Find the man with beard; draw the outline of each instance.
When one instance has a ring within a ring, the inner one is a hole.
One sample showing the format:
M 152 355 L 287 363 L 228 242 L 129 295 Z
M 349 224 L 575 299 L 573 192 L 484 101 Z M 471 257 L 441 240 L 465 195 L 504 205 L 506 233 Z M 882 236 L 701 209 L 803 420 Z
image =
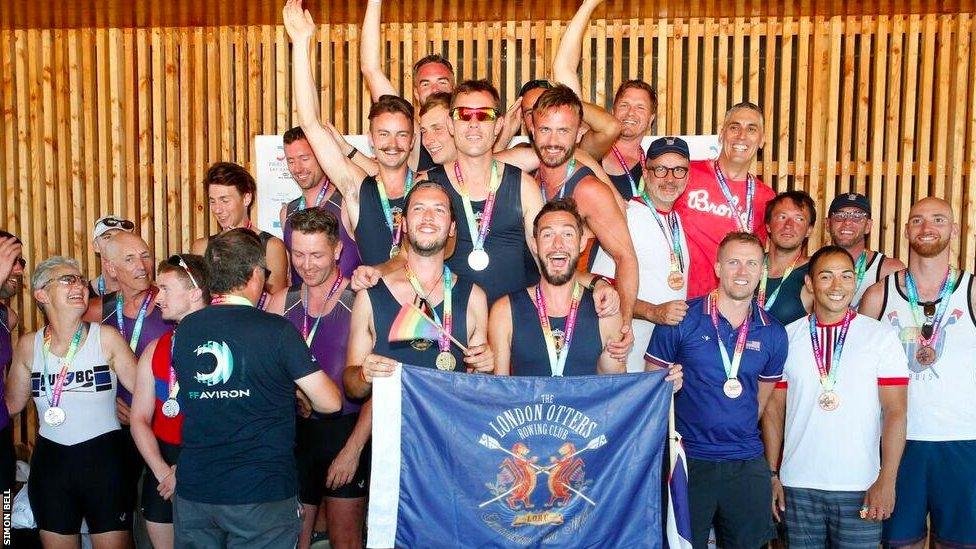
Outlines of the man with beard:
M 856 308 L 868 287 L 894 272 L 906 268 L 899 259 L 892 258 L 879 251 L 871 251 L 866 247 L 868 235 L 871 229 L 871 207 L 869 199 L 864 195 L 856 193 L 843 193 L 833 199 L 828 210 L 827 227 L 832 243 L 845 249 L 855 260 L 857 283 L 851 306 Z
M 487 302 L 483 290 L 469 281 L 455 275 L 444 261 L 445 245 L 455 229 L 450 199 L 445 189 L 437 183 L 425 181 L 417 184 L 407 196 L 404 223 L 410 249 L 403 267 L 390 270 L 375 286 L 357 294 L 353 309 L 346 368 L 343 378 L 347 395 L 353 398 L 362 398 L 370 395 L 374 376 L 390 376 L 398 362 L 442 370 L 491 372 L 494 366 L 492 352 L 487 342 Z M 418 339 L 407 342 L 389 342 L 387 336 L 395 319 L 404 306 L 416 306 L 443 331 L 437 341 Z M 466 346 L 465 350 L 460 349 L 446 334 L 450 335 Z
M 714 526 L 719 547 L 761 547 L 774 537 L 771 509 L 770 469 L 765 459 L 758 423 L 776 382 L 780 380 L 787 355 L 788 341 L 783 326 L 758 305 L 753 296 L 759 281 L 764 249 L 757 237 L 749 233 L 731 232 L 718 246 L 718 258 L 713 268 L 720 285 L 708 295 L 690 300 L 685 318 L 676 326 L 658 325 L 653 332 L 646 357 L 650 364 L 665 367 L 675 364 L 683 364 L 687 380 L 674 402 L 677 432 L 681 432 L 688 459 L 689 501 L 693 547 L 706 547 L 710 527 Z
M 842 247 L 828 246 L 817 251 L 810 260 L 804 284 L 813 297 L 812 314 L 788 325 L 789 351 L 782 381 L 778 383 L 762 418 L 767 461 L 772 464 L 782 463 L 780 472 L 772 471 L 774 518 L 785 523 L 789 547 L 811 548 L 834 547 L 839 545 L 878 548 L 882 529 L 878 510 L 894 505 L 896 474 L 905 443 L 908 374 L 906 358 L 896 333 L 886 324 L 857 313 L 849 307 L 856 281 L 854 260 Z M 864 507 L 868 511 L 859 519 L 859 513 Z
M 976 545 L 976 471 L 973 467 L 976 457 L 976 378 L 971 361 L 976 353 L 975 299 L 973 275 L 951 266 L 950 242 L 959 232 L 951 207 L 944 199 L 929 197 L 916 202 L 910 210 L 904 232 L 911 248 L 907 269 L 889 275 L 866 290 L 860 305 L 860 312 L 891 324 L 897 329 L 908 359 L 909 371 L 907 444 L 898 472 L 894 510 L 886 508 L 876 510 L 880 518 L 892 517 L 885 523 L 882 538 L 887 547 L 923 547 L 929 535 L 938 547 Z
M 365 171 L 342 153 L 342 149 L 333 136 L 318 120 L 316 104 L 318 100 L 314 95 L 309 54 L 309 42 L 316 29 L 307 11 L 302 12 L 299 2 L 289 1 L 284 10 L 285 27 L 293 43 L 293 69 L 295 97 L 300 123 L 320 165 L 325 169 L 325 173 L 342 195 L 349 226 L 355 236 L 363 264 L 374 265 L 385 262 L 399 254 L 403 232 L 401 224 L 404 197 L 413 186 L 414 173 L 408 166 L 407 160 L 415 139 L 413 107 L 402 98 L 386 94 L 371 106 L 369 114 L 369 143 L 377 155 L 379 171 L 376 177 L 368 176 Z
M 118 290 L 118 282 L 106 272 L 104 249 L 108 241 L 116 234 L 120 232 L 133 232 L 135 226 L 133 222 L 111 215 L 97 219 L 93 227 L 92 236 L 92 249 L 100 261 L 101 272 L 99 276 L 89 282 L 90 296 L 101 296 Z
M 757 303 L 785 325 L 806 315 L 812 297 L 804 285 L 804 278 L 807 273 L 806 243 L 816 221 L 816 212 L 813 200 L 805 191 L 794 190 L 780 193 L 766 205 L 764 220 L 769 237 L 768 252 L 765 257 L 757 297 Z
M 343 276 L 349 277 L 360 262 L 359 253 L 352 235 L 346 228 L 347 221 L 342 206 L 342 196 L 323 171 L 301 127 L 294 127 L 285 132 L 283 138 L 285 158 L 289 171 L 303 195 L 281 206 L 280 216 L 284 243 L 287 249 L 291 251 L 291 237 L 292 230 L 290 219 L 292 215 L 309 207 L 320 207 L 330 212 L 342 221 L 339 226 L 340 236 L 342 243 L 342 254 L 339 260 L 339 268 Z M 292 285 L 301 281 L 293 264 L 290 268 Z
M 726 114 L 719 136 L 721 151 L 718 158 L 713 160 L 697 160 L 690 163 L 689 183 L 683 198 L 677 201 L 675 208 L 681 216 L 689 235 L 690 269 L 696 275 L 689 281 L 688 298 L 703 296 L 714 289 L 718 282 L 712 270 L 719 242 L 731 231 L 753 233 L 765 244 L 766 230 L 763 221 L 767 202 L 775 196 L 775 192 L 752 174 L 750 168 L 764 142 L 764 120 L 761 108 L 753 103 L 743 102 L 732 106 Z
M 0 491 L 9 491 L 14 488 L 15 478 L 16 457 L 13 444 L 11 423 L 9 413 L 3 397 L 5 375 L 11 362 L 13 354 L 12 334 L 19 322 L 19 315 L 8 306 L 10 299 L 19 294 L 22 288 L 24 270 L 26 263 L 22 255 L 22 243 L 17 237 L 6 231 L 0 230 L 0 278 L 3 282 L 0 286 L 0 370 L 0 405 Z

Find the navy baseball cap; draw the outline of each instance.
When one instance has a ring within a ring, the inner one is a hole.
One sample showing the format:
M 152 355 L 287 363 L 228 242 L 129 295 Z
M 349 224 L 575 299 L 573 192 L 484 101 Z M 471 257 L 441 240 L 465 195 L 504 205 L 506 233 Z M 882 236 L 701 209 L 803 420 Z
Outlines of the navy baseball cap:
M 871 214 L 871 205 L 869 200 L 864 194 L 853 193 L 844 193 L 836 196 L 831 203 L 828 212 L 828 216 L 832 215 L 841 209 L 847 207 L 855 207 L 865 212 L 870 218 Z
M 651 142 L 647 154 L 647 160 L 651 160 L 667 153 L 676 153 L 686 158 L 690 157 L 688 144 L 682 139 L 678 137 L 662 137 Z

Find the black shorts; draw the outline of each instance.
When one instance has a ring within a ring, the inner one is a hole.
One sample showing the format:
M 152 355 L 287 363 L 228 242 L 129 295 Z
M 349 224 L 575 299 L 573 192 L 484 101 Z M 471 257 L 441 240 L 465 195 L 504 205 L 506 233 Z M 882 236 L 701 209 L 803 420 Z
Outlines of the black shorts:
M 296 461 L 298 469 L 299 491 L 299 499 L 303 504 L 318 505 L 323 497 L 346 498 L 361 498 L 367 496 L 370 451 L 369 444 L 362 451 L 357 470 L 351 482 L 335 490 L 327 489 L 325 483 L 329 466 L 345 444 L 352 432 L 358 418 L 358 414 L 349 414 L 339 417 L 322 419 L 312 418 L 298 418 L 296 428 Z
M 771 481 L 770 470 L 764 458 L 760 457 L 750 460 L 716 462 L 688 459 L 689 501 L 693 547 L 706 547 L 710 528 L 714 525 L 718 546 L 724 549 L 749 549 L 763 546 L 775 536 L 771 507 Z
M 95 534 L 113 531 L 131 531 L 134 501 L 127 485 L 128 478 L 125 463 L 126 446 L 121 431 L 115 430 L 78 444 L 65 446 L 38 436 L 31 463 L 31 472 L 28 488 L 29 501 L 38 527 L 43 530 L 65 535 L 74 535 L 80 532 L 82 520 L 86 520 L 90 533 Z
M 173 524 L 173 517 L 172 500 L 166 501 L 158 493 L 158 482 L 151 470 L 147 468 L 142 480 L 141 511 L 145 519 L 150 522 Z M 162 458 L 169 466 L 177 463 L 181 447 L 157 439 Z
M 0 493 L 9 491 L 12 495 L 15 486 L 16 474 L 16 456 L 13 443 L 12 434 L 12 427 L 10 423 L 0 431 Z

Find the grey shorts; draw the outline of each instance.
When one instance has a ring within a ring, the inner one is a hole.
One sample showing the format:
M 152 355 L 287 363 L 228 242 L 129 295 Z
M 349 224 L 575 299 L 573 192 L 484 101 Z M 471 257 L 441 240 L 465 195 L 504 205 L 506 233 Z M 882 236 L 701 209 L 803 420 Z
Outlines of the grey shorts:
M 818 549 L 826 547 L 848 549 L 875 549 L 880 545 L 882 526 L 881 522 L 866 521 L 860 518 L 860 510 L 863 503 L 865 492 L 847 491 L 828 491 L 812 489 L 785 487 L 786 510 L 784 519 L 789 547 L 793 549 Z
M 176 496 L 174 506 L 174 523 L 175 545 L 176 549 L 208 549 L 216 547 L 247 549 L 294 549 L 301 529 L 300 504 L 296 497 L 271 502 L 232 505 L 199 503 Z

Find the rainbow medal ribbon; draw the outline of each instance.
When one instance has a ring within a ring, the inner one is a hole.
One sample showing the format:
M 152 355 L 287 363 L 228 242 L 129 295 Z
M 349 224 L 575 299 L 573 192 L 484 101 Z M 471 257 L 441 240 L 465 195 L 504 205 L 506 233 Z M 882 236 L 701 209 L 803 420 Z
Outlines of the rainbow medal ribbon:
M 562 378 L 575 330 L 579 306 L 582 295 L 582 287 L 578 282 L 574 282 L 571 306 L 565 325 L 563 343 L 558 349 L 547 311 L 545 300 L 540 284 L 536 286 L 535 297 L 535 304 L 545 343 L 552 376 Z
M 180 412 L 180 405 L 176 397 L 179 391 L 179 385 L 176 379 L 176 372 L 173 363 L 175 344 L 175 330 L 171 337 L 170 360 L 168 383 L 168 396 L 161 407 L 161 413 L 168 418 L 175 418 Z
M 723 386 L 723 392 L 730 399 L 738 398 L 743 393 L 743 386 L 737 377 L 745 347 L 750 322 L 751 312 L 739 327 L 735 345 L 731 359 L 728 354 L 719 328 L 717 298 L 717 291 L 713 291 L 708 297 L 708 309 L 712 324 L 716 331 L 717 341 L 726 375 L 726 380 Z
M 775 302 L 784 284 L 795 268 L 800 256 L 796 256 L 784 272 L 780 283 L 774 291 L 767 296 L 766 294 L 769 275 L 768 254 L 764 256 L 763 262 L 762 273 L 757 293 L 757 301 L 763 309 L 769 311 Z
M 814 357 L 820 380 L 822 390 L 818 398 L 818 404 L 824 411 L 832 411 L 837 409 L 839 405 L 839 397 L 834 390 L 842 352 L 845 340 L 852 321 L 856 314 L 850 307 L 844 315 L 839 333 L 836 335 L 832 352 L 829 361 L 825 358 L 825 350 L 818 337 L 817 322 L 815 314 L 809 314 L 809 328 Z
M 567 171 L 566 176 L 561 185 L 557 194 L 553 198 L 553 200 L 564 198 L 565 190 L 565 182 L 569 180 L 575 171 L 576 163 L 575 157 L 570 159 L 567 165 Z M 547 202 L 551 200 L 547 196 L 545 179 L 542 173 L 541 168 L 537 173 L 538 181 L 539 183 L 543 201 Z
M 68 372 L 80 345 L 84 330 L 85 323 L 81 323 L 72 338 L 64 358 L 59 357 L 59 364 L 61 368 L 55 379 L 53 389 L 50 382 L 47 367 L 47 355 L 51 354 L 50 350 L 52 337 L 50 333 L 50 326 L 46 326 L 43 333 L 43 349 L 45 357 L 43 363 L 43 369 L 41 382 L 44 387 L 49 407 L 43 414 L 44 422 L 52 427 L 58 427 L 66 421 L 66 411 L 59 406 Z
M 304 287 L 305 293 L 304 299 L 302 333 L 303 338 L 310 349 L 322 317 L 326 315 L 323 308 L 323 314 L 317 317 L 311 329 L 309 329 L 309 324 L 310 316 L 308 312 L 310 304 L 307 287 Z M 340 273 L 336 279 L 330 289 L 324 301 L 324 308 L 328 303 L 334 296 L 344 280 Z
M 443 282 L 443 321 L 432 306 L 428 305 L 434 320 L 442 327 L 438 339 L 439 352 L 435 360 L 436 368 L 443 371 L 454 371 L 458 362 L 450 350 L 450 335 L 453 325 L 452 302 L 452 274 L 446 263 L 443 267 L 442 278 Z M 425 294 L 419 280 L 407 265 L 407 273 L 409 281 L 415 292 L 421 300 L 426 302 Z
M 855 288 L 855 292 L 860 288 L 866 274 L 867 266 L 867 255 L 866 251 L 862 250 L 855 263 L 856 283 Z
M 377 190 L 379 195 L 385 222 L 391 232 L 392 242 L 389 255 L 391 259 L 399 253 L 402 233 L 402 221 L 395 224 L 391 204 L 383 182 L 377 175 Z M 404 196 L 410 191 L 413 185 L 414 173 L 408 168 L 406 181 L 404 187 Z
M 752 232 L 753 209 L 754 205 L 753 202 L 756 186 L 756 179 L 751 173 L 747 174 L 746 207 L 744 220 L 736 205 L 737 201 L 733 196 L 726 177 L 717 160 L 713 163 L 717 181 L 730 209 L 733 219 L 735 219 L 737 226 L 740 232 Z
M 651 202 L 647 196 L 643 176 L 639 182 L 636 183 L 631 172 L 618 148 L 615 145 L 611 147 L 611 151 L 617 161 L 623 170 L 629 182 L 633 196 L 641 196 L 647 205 L 651 206 Z M 638 147 L 640 156 L 640 165 L 643 173 L 645 168 L 646 160 L 646 156 L 642 148 Z
M 925 314 L 919 304 L 918 290 L 913 278 L 907 269 L 905 276 L 905 283 L 909 299 L 912 314 L 919 331 L 917 338 L 919 346 L 915 354 L 916 361 L 922 366 L 930 366 L 937 360 L 938 356 L 935 350 L 935 346 L 941 333 L 942 320 L 947 309 L 950 296 L 953 289 L 953 282 L 957 276 L 954 267 L 949 267 L 940 288 L 939 303 L 935 316 L 931 318 L 932 333 L 927 339 L 922 333 L 922 328 L 925 324 L 923 318 Z
M 211 304 L 215 305 L 227 304 L 231 305 L 239 305 L 252 307 L 255 305 L 249 300 L 242 296 L 226 294 L 219 294 L 212 297 Z
M 139 341 L 148 309 L 149 304 L 152 300 L 154 295 L 152 288 L 150 288 L 140 307 L 129 342 L 130 349 L 135 353 Z M 124 300 L 120 291 L 116 295 L 116 302 L 115 315 L 119 332 L 125 339 L 124 319 L 123 314 Z
M 459 163 L 455 161 L 454 170 L 460 191 L 468 229 L 472 241 L 473 249 L 469 254 L 467 260 L 470 268 L 475 271 L 484 271 L 490 263 L 490 256 L 484 248 L 492 217 L 495 204 L 497 190 L 500 185 L 501 179 L 496 160 L 492 160 L 490 182 L 487 197 L 480 222 L 476 219 L 471 200 L 470 195 L 464 182 Z
M 322 203 L 331 183 L 327 177 L 326 180 L 319 192 L 318 192 L 315 203 L 313 207 L 319 207 Z M 304 194 L 300 198 L 297 211 L 301 211 L 307 208 L 307 203 Z

